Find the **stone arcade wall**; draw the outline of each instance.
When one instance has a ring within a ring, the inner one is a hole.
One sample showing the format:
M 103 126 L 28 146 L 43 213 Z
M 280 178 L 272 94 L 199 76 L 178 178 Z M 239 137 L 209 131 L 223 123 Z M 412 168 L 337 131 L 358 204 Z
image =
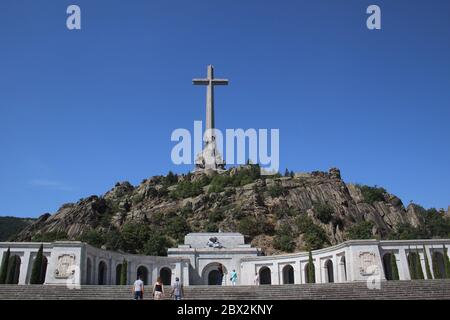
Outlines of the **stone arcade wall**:
M 136 279 L 138 267 L 145 268 L 147 275 L 145 281 L 149 283 L 155 282 L 162 269 L 166 270 L 172 284 L 175 277 L 179 277 L 182 282 L 187 285 L 189 280 L 189 260 L 181 258 L 157 257 L 126 254 L 99 249 L 83 243 L 74 241 L 63 241 L 51 243 L 44 243 L 44 255 L 48 260 L 45 284 L 60 285 L 95 284 L 116 284 L 116 267 L 126 259 L 128 264 L 127 269 L 127 278 L 129 285 Z M 2 261 L 4 253 L 10 248 L 11 256 L 17 255 L 20 259 L 19 285 L 29 284 L 33 262 L 41 243 L 19 242 L 1 242 L 0 247 L 0 261 Z M 99 272 L 102 265 L 104 272 Z
M 411 280 L 407 258 L 409 253 L 418 253 L 425 279 L 427 279 L 425 264 L 425 254 L 427 255 L 431 270 L 433 274 L 433 262 L 432 255 L 436 252 L 443 254 L 443 245 L 448 249 L 450 245 L 450 239 L 433 239 L 429 240 L 399 240 L 389 241 L 367 240 L 352 240 L 337 245 L 312 252 L 316 283 L 386 280 L 385 272 L 383 264 L 383 258 L 385 254 L 394 254 L 398 268 L 400 280 Z M 260 274 L 260 282 L 270 274 L 270 284 L 277 284 L 293 283 L 298 284 L 307 283 L 306 276 L 306 269 L 309 258 L 307 251 L 293 254 L 270 256 L 246 257 L 241 260 L 240 284 L 245 285 L 254 284 L 255 274 Z
M 190 234 L 186 236 L 185 244 L 169 250 L 169 257 L 156 257 L 126 254 L 99 249 L 80 242 L 63 242 L 44 243 L 44 256 L 49 260 L 44 284 L 60 285 L 77 284 L 116 284 L 116 269 L 126 258 L 128 265 L 128 284 L 132 283 L 136 278 L 139 268 L 146 271 L 145 281 L 152 284 L 163 272 L 172 284 L 175 277 L 179 277 L 184 285 L 207 285 L 209 274 L 217 269 L 218 265 L 222 264 L 226 273 L 222 285 L 230 285 L 229 274 L 234 268 L 238 274 L 238 285 L 254 285 L 255 273 L 260 275 L 260 281 L 268 284 L 307 283 L 306 268 L 308 261 L 308 252 L 271 256 L 261 256 L 259 249 L 244 244 L 242 235 L 226 233 L 219 234 Z M 383 241 L 373 240 L 352 240 L 330 247 L 312 252 L 316 283 L 386 280 L 386 271 L 383 265 L 383 257 L 387 254 L 394 254 L 397 263 L 400 280 L 411 280 L 407 258 L 409 253 L 418 253 L 424 274 L 426 280 L 425 257 L 426 253 L 433 274 L 433 254 L 438 254 L 442 258 L 444 244 L 447 250 L 450 246 L 450 239 L 427 240 Z M 12 255 L 20 257 L 18 284 L 29 284 L 33 261 L 41 243 L 2 242 L 0 246 L 0 262 L 9 246 Z M 220 248 L 209 247 L 204 241 L 215 235 L 224 246 Z

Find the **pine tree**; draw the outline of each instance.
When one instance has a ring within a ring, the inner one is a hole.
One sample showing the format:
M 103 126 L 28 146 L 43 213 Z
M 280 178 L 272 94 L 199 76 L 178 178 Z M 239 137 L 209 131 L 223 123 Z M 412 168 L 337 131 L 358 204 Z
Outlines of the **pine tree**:
M 308 277 L 307 282 L 310 283 L 315 283 L 315 269 L 312 256 L 312 252 L 310 251 L 309 250 L 309 254 L 308 269 L 307 267 L 308 273 Z
M 285 170 L 284 177 L 289 177 L 289 170 L 286 168 Z
M 14 284 L 16 279 L 17 260 L 17 256 L 11 256 L 9 260 L 6 281 L 5 283 L 8 284 Z
M 293 178 L 295 177 L 295 175 L 294 171 L 290 171 L 290 177 Z
M 423 248 L 425 263 L 427 279 L 433 279 L 432 275 L 428 258 L 427 253 L 425 247 L 424 245 Z
M 433 253 L 432 256 L 432 264 L 434 276 L 434 279 L 442 279 L 443 275 L 442 276 L 438 265 L 437 257 L 436 253 Z
M 444 261 L 445 271 L 446 273 L 445 278 L 450 278 L 450 263 L 448 255 L 447 249 L 444 244 L 443 248 L 444 254 Z
M 124 259 L 122 264 L 120 278 L 120 285 L 126 285 L 127 283 L 127 261 Z
M 8 266 L 10 258 L 10 248 L 8 247 L 7 251 L 4 253 L 0 270 L 0 284 L 5 284 L 6 282 L 7 274 L 8 270 Z
M 392 276 L 392 280 L 399 280 L 399 274 L 397 265 L 396 260 L 395 254 L 393 253 L 391 253 L 390 264 L 391 264 Z
M 33 263 L 31 276 L 30 277 L 30 284 L 42 284 L 43 282 L 41 278 L 42 277 L 43 267 L 43 244 L 41 244 L 36 256 L 36 257 Z
M 415 279 L 424 279 L 424 275 L 423 270 L 421 265 L 421 261 L 419 253 L 416 247 L 415 262 L 416 276 L 417 278 Z

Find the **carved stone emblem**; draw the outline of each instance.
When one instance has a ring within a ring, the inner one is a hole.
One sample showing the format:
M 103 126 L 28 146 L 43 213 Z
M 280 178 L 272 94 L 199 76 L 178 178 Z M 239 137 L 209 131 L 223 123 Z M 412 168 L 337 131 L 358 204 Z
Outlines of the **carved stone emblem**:
M 58 259 L 57 266 L 55 272 L 55 277 L 58 278 L 68 278 L 74 274 L 75 272 L 74 266 L 75 264 L 75 255 L 73 254 L 64 254 L 58 257 Z
M 370 275 L 378 274 L 378 266 L 376 260 L 376 254 L 373 252 L 360 252 L 359 254 L 360 266 L 359 270 L 361 275 L 367 276 Z

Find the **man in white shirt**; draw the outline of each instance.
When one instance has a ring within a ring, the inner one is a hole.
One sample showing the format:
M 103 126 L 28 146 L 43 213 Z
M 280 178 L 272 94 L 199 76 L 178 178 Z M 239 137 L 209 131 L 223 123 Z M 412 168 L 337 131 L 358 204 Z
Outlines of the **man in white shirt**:
M 144 289 L 144 284 L 142 280 L 141 281 L 141 276 L 138 276 L 138 279 L 134 282 L 132 291 L 134 294 L 134 299 L 137 300 L 141 300 L 143 299 Z

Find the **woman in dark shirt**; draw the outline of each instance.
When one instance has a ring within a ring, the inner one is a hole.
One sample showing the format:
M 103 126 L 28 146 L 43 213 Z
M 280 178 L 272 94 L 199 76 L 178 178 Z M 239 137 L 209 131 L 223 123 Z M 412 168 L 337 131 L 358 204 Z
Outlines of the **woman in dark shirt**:
M 161 300 L 164 296 L 164 285 L 163 285 L 161 277 L 158 277 L 156 282 L 153 288 L 153 294 L 154 300 Z

